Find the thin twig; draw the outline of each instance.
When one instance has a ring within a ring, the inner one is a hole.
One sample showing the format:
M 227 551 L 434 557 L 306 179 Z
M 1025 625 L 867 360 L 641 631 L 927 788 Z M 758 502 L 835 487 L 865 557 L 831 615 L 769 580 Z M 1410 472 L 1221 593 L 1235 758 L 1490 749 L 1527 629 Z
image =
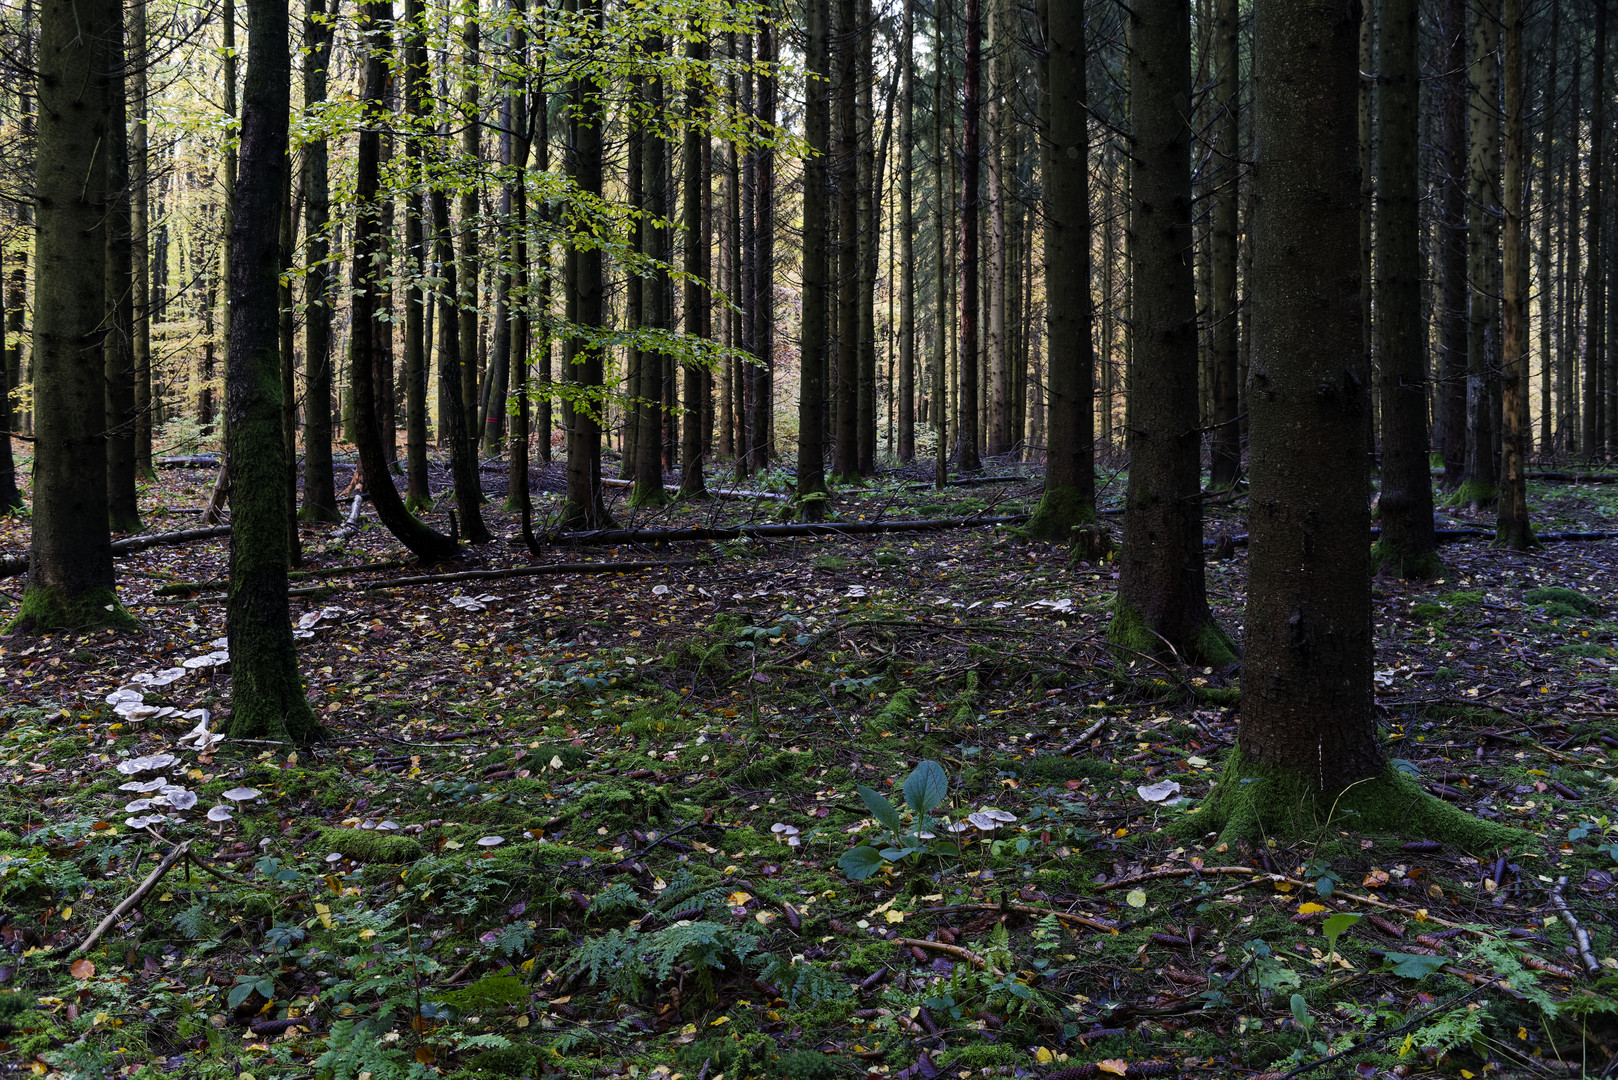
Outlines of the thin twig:
M 83 941 L 69 950 L 73 955 L 87 952 L 123 916 L 138 905 L 164 875 L 178 862 L 184 859 L 189 854 L 190 841 L 184 841 L 171 850 L 126 899 L 110 912 Z
M 1563 895 L 1563 891 L 1569 880 L 1565 875 L 1558 878 L 1549 895 L 1551 902 L 1558 910 L 1567 923 L 1577 946 L 1579 957 L 1587 975 L 1594 976 L 1600 972 L 1600 964 L 1594 954 L 1588 933 L 1579 923 L 1572 912 Z
M 972 951 L 961 946 L 923 939 L 914 939 L 895 936 L 887 939 L 895 945 L 945 953 L 966 961 L 979 969 L 987 969 L 989 966 L 986 960 Z

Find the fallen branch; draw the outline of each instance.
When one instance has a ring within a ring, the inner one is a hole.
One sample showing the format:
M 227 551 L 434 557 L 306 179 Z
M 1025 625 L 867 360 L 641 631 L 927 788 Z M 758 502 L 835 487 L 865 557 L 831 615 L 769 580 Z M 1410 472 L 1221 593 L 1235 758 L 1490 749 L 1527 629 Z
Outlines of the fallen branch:
M 371 572 L 400 569 L 414 564 L 406 560 L 382 560 L 374 562 L 328 568 L 329 569 L 289 572 L 288 577 L 290 581 L 315 580 Z M 223 591 L 229 588 L 229 581 L 221 578 L 205 581 L 171 582 L 153 590 L 153 596 L 181 596 L 203 591 Z
M 1012 476 L 995 476 L 963 477 L 947 480 L 945 486 L 958 487 L 980 486 L 1004 483 L 1043 482 L 1039 476 L 1028 476 L 1014 475 Z M 937 489 L 936 482 L 928 482 L 910 483 L 904 486 L 906 490 L 916 490 Z
M 153 467 L 161 469 L 214 469 L 219 467 L 220 461 L 219 457 L 198 455 L 199 456 L 178 456 L 160 457 L 153 460 Z
M 1112 923 L 1069 911 L 1014 902 L 1007 902 L 1002 904 L 990 903 L 957 904 L 925 909 L 927 913 L 938 914 L 956 911 L 1003 911 L 1042 917 L 1050 916 L 1062 921 L 1080 925 L 1109 934 L 1118 934 L 1118 927 Z
M 135 908 L 157 883 L 174 865 L 187 857 L 191 841 L 184 841 L 171 850 L 126 899 L 110 912 L 84 940 L 70 950 L 73 955 L 88 952 L 116 922 L 131 910 Z
M 166 533 L 137 535 L 113 542 L 111 546 L 114 556 L 131 554 L 157 546 L 182 544 L 200 540 L 229 536 L 230 527 L 226 525 L 183 530 Z M 27 572 L 28 556 L 0 559 L 0 577 L 16 576 Z
M 900 946 L 944 953 L 969 962 L 976 968 L 981 970 L 989 968 L 987 961 L 975 953 L 961 946 L 923 939 L 917 939 L 894 936 L 886 939 L 891 943 Z
M 554 534 L 546 539 L 556 545 L 654 544 L 693 541 L 730 540 L 744 538 L 862 535 L 896 532 L 923 532 L 996 525 L 1019 524 L 1027 520 L 1027 514 L 991 518 L 965 518 L 928 520 L 755 525 L 692 528 L 595 530 Z
M 1559 877 L 1549 895 L 1551 901 L 1568 925 L 1576 944 L 1579 957 L 1587 975 L 1594 976 L 1600 972 L 1600 964 L 1594 954 L 1588 933 L 1578 922 L 1564 898 L 1563 891 L 1569 880 L 1565 875 Z

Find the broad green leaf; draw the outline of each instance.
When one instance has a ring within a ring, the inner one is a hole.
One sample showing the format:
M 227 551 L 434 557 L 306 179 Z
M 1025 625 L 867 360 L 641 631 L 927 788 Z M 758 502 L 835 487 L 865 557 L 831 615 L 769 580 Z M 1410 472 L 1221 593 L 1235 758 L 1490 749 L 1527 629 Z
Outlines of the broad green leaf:
M 1301 994 L 1293 993 L 1290 998 L 1290 1007 L 1293 1017 L 1301 1028 L 1307 1030 L 1312 1026 L 1313 1020 L 1310 1014 L 1305 998 Z
M 902 835 L 904 831 L 898 811 L 883 795 L 864 785 L 859 785 L 856 789 L 870 812 L 896 835 Z
M 1315 883 L 1315 888 L 1318 895 L 1322 897 L 1330 897 L 1334 891 L 1335 885 L 1331 878 L 1327 877 L 1321 877 Z
M 857 880 L 862 880 L 870 876 L 885 864 L 883 857 L 876 849 L 866 845 L 861 845 L 848 850 L 839 860 L 838 865 L 848 877 Z
M 1145 891 L 1138 888 L 1129 892 L 1126 897 L 1126 902 L 1133 908 L 1141 908 L 1145 906 L 1147 899 Z
M 948 782 L 943 767 L 933 760 L 922 760 L 904 782 L 903 793 L 906 804 L 917 814 L 927 814 L 941 804 L 948 792 Z
M 244 982 L 233 986 L 227 997 L 227 1006 L 233 1009 L 241 1004 L 254 992 L 255 986 L 254 982 Z
M 1361 918 L 1361 914 L 1339 912 L 1328 917 L 1323 924 L 1323 931 L 1329 942 L 1333 943 L 1334 948 L 1335 942 L 1342 933 L 1356 924 Z
M 1446 957 L 1390 952 L 1385 955 L 1386 968 L 1395 974 L 1406 978 L 1419 979 L 1435 973 L 1449 962 Z

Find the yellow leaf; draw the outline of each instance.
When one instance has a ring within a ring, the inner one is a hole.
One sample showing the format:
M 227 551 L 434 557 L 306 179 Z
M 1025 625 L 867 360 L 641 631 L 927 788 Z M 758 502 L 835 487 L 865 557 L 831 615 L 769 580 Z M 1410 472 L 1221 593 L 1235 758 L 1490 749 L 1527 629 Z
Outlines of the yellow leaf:
M 886 920 L 890 923 L 902 923 L 907 915 L 904 911 L 890 910 L 884 913 Z
M 71 918 L 73 907 L 70 905 L 62 909 L 61 913 L 61 918 L 65 921 Z
M 1365 875 L 1362 882 L 1363 886 L 1373 888 L 1382 886 L 1387 884 L 1389 880 L 1389 876 L 1387 872 L 1382 870 L 1372 870 Z
M 727 902 L 728 906 L 735 907 L 745 906 L 753 898 L 751 894 L 745 891 L 738 890 L 734 892 L 727 897 Z
M 324 928 L 328 930 L 332 929 L 334 924 L 331 915 L 329 906 L 322 903 L 314 903 L 314 909 L 319 920 Z
M 434 1050 L 431 1046 L 423 1045 L 417 1047 L 414 1053 L 415 1060 L 419 1063 L 426 1065 L 433 1064 L 436 1060 L 436 1054 Z
M 1126 897 L 1126 901 L 1132 908 L 1141 908 L 1145 906 L 1147 898 L 1144 890 L 1137 888 L 1129 892 Z
M 1315 902 L 1307 902 L 1299 906 L 1298 913 L 1306 915 L 1319 913 L 1327 910 L 1326 906 Z
M 1043 1046 L 1036 1047 L 1036 1061 L 1041 1064 L 1048 1064 L 1053 1060 L 1054 1056 L 1049 1049 Z
M 1126 1075 L 1128 1067 L 1127 1063 L 1121 1059 L 1106 1059 L 1096 1064 L 1100 1072 L 1121 1076 Z
M 728 1016 L 723 1015 L 710 1022 L 710 1026 L 718 1026 L 728 1024 L 729 1020 Z
M 1121 838 L 1127 836 L 1130 831 L 1124 827 L 1120 827 L 1115 830 L 1114 835 L 1115 838 Z
M 365 928 L 360 931 L 358 935 L 361 939 L 361 940 L 368 941 L 376 937 L 376 931 L 370 928 Z

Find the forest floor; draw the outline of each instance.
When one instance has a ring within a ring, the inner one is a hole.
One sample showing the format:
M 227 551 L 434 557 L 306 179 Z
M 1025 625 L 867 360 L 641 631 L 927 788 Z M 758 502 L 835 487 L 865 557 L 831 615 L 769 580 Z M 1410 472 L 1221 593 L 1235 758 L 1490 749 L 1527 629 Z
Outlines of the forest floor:
M 1388 753 L 1438 797 L 1534 836 L 1510 851 L 1459 851 L 1418 836 L 1361 835 L 1350 820 L 1326 820 L 1306 839 L 1223 845 L 1189 825 L 1234 740 L 1237 673 L 1113 661 L 1102 640 L 1116 572 L 1005 528 L 528 553 L 504 534 L 446 571 L 600 561 L 601 571 L 399 586 L 401 550 L 367 513 L 368 528 L 344 541 L 327 525 L 304 527 L 305 573 L 293 601 L 309 694 L 331 736 L 315 748 L 227 740 L 199 751 L 194 710 L 227 727 L 229 676 L 214 657 L 224 622 L 222 541 L 154 548 L 118 559 L 119 591 L 140 632 L 0 637 L 0 1060 L 7 1075 L 367 1078 L 522 1075 L 666 1078 L 1199 1077 L 1618 1076 L 1618 542 L 1568 542 L 1517 555 L 1473 539 L 1444 546 L 1444 574 L 1430 583 L 1377 582 L 1377 703 Z M 1001 516 L 1031 509 L 1039 479 L 933 491 L 920 468 L 835 495 L 842 520 Z M 1618 484 L 1534 484 L 1530 503 L 1542 529 L 1618 529 Z M 213 475 L 175 469 L 141 494 L 154 532 L 192 526 Z M 774 500 L 729 499 L 641 514 L 637 525 L 774 520 Z M 1240 638 L 1246 553 L 1208 562 L 1209 591 L 1221 622 Z M 1209 500 L 1207 537 L 1242 533 L 1240 501 Z M 0 556 L 27 552 L 28 520 L 0 518 Z M 902 803 L 936 805 L 928 841 Z M 497 534 L 515 530 L 496 497 L 485 511 Z M 1487 518 L 1446 509 L 1445 524 L 1489 527 Z M 0 612 L 21 596 L 16 577 L 0 581 Z M 536 491 L 560 487 L 555 466 L 534 471 Z M 1124 480 L 1110 471 L 1102 502 L 1116 508 Z M 129 897 L 89 949 L 74 949 Z M 625 560 L 669 566 L 614 573 Z M 743 482 L 781 492 L 781 476 Z M 1573 931 L 1589 934 L 1589 971 Z

